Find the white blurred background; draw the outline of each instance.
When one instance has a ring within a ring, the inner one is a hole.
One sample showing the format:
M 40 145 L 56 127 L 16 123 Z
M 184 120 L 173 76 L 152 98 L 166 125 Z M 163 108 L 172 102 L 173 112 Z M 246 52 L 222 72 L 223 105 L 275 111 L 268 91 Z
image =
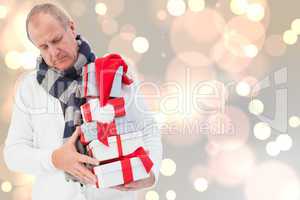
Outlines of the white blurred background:
M 149 200 L 201 199 L 260 200 L 300 200 L 299 123 L 299 56 L 300 48 L 298 38 L 300 31 L 300 0 L 283 1 L 249 0 L 100 0 L 50 1 L 59 4 L 69 12 L 77 25 L 77 29 L 91 44 L 99 57 L 109 52 L 116 52 L 125 57 L 141 82 L 141 89 L 160 126 L 164 149 L 164 159 L 161 166 L 160 181 L 155 188 L 140 193 L 138 198 Z M 28 11 L 35 4 L 43 1 L 0 0 L 0 75 L 1 79 L 0 110 L 0 199 L 15 200 L 31 200 L 31 186 L 35 178 L 25 174 L 10 172 L 5 166 L 2 153 L 3 145 L 9 125 L 14 96 L 15 86 L 20 75 L 35 69 L 36 56 L 40 53 L 26 38 L 25 21 Z

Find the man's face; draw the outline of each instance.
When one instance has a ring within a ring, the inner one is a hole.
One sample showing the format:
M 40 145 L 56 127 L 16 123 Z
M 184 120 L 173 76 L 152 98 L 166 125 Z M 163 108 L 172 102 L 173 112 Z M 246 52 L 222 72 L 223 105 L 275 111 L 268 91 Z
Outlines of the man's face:
M 47 64 L 49 66 L 54 67 L 60 70 L 65 70 L 74 64 L 77 58 L 78 52 L 78 46 L 76 40 L 76 35 L 75 28 L 73 22 L 70 22 L 66 28 L 57 20 L 49 14 L 40 13 L 33 16 L 30 21 L 28 25 L 28 30 L 29 36 L 32 41 L 36 47 L 40 50 L 41 55 Z

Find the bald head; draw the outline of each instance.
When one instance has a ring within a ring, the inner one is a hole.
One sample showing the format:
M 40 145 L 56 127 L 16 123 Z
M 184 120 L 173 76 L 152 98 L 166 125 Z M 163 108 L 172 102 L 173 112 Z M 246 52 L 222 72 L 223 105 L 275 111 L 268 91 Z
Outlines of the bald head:
M 49 15 L 59 22 L 64 29 L 66 29 L 70 21 L 72 21 L 72 19 L 68 13 L 65 10 L 58 6 L 50 3 L 42 3 L 44 4 L 40 4 L 36 5 L 32 8 L 27 16 L 26 23 L 26 30 L 28 39 L 31 40 L 31 38 L 29 32 L 29 25 L 31 21 L 34 17 L 38 16 L 41 14 L 47 14 Z

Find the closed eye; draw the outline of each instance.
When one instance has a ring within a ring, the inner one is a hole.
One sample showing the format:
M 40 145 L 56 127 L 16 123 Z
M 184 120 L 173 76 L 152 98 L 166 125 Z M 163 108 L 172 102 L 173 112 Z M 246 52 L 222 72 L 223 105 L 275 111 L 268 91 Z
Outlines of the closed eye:
M 40 49 L 45 50 L 48 48 L 48 45 L 42 45 L 41 44 Z
M 56 38 L 51 42 L 55 44 L 56 43 L 57 43 L 62 40 L 62 36 L 61 36 L 57 38 Z

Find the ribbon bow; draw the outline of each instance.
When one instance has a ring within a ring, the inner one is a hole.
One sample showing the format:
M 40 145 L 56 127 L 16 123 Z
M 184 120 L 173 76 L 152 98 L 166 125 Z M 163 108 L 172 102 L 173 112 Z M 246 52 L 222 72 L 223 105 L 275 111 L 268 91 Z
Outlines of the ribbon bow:
M 149 173 L 153 165 L 153 163 L 152 161 L 146 152 L 143 147 L 139 147 L 132 153 L 122 157 L 120 158 L 122 168 L 124 184 L 126 184 L 132 181 L 133 181 L 133 176 L 132 169 L 130 161 L 130 158 L 138 157 L 141 161 L 147 173 Z

